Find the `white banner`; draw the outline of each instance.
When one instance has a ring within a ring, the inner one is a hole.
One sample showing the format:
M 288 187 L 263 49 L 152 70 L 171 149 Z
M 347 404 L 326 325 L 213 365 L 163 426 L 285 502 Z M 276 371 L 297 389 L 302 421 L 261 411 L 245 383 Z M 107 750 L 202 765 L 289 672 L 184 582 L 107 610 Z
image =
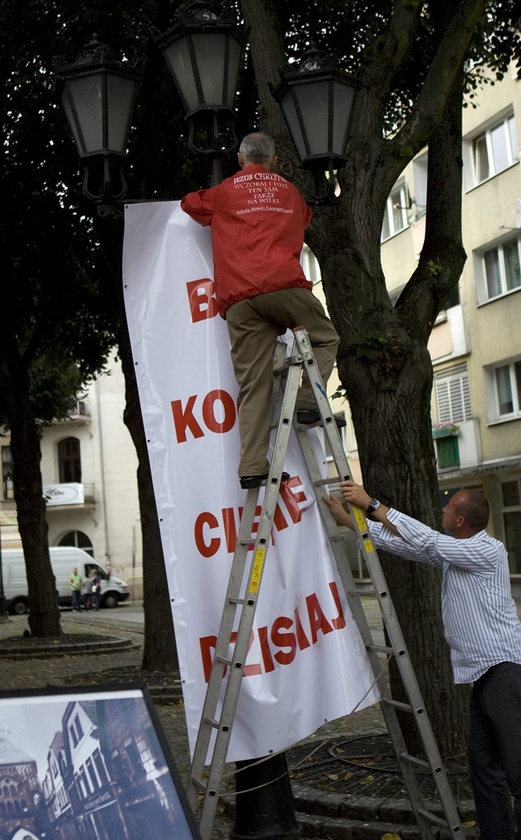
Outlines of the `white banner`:
M 123 266 L 125 300 L 158 509 L 180 664 L 190 743 L 194 748 L 215 639 L 218 631 L 245 493 L 240 489 L 237 473 L 239 446 L 237 422 L 237 387 L 232 368 L 226 323 L 218 314 L 213 292 L 210 230 L 196 224 L 180 210 L 178 202 L 127 205 Z M 293 435 L 284 465 L 292 478 L 281 490 L 257 608 L 253 639 L 244 674 L 228 757 L 232 761 L 249 759 L 280 750 L 313 733 L 321 724 L 378 701 L 364 646 L 346 600 L 297 441 Z

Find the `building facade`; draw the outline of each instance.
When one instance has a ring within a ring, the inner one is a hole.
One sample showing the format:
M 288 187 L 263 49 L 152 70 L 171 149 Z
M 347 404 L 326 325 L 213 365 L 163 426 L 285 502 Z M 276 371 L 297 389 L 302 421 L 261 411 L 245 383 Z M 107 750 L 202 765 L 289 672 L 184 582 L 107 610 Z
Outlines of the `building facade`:
M 131 598 L 140 598 L 142 593 L 142 570 L 141 537 L 137 483 L 137 455 L 129 433 L 123 422 L 125 403 L 124 380 L 119 362 L 113 357 L 105 373 L 98 376 L 81 397 L 75 410 L 67 420 L 54 423 L 44 429 L 41 443 L 42 455 L 41 467 L 47 510 L 50 546 L 71 545 L 82 548 L 111 573 L 125 580 L 131 588 Z M 21 547 L 13 497 L 11 452 L 8 437 L 1 437 L 0 442 L 2 461 L 2 483 L 0 489 L 0 521 L 2 548 Z
M 434 371 L 432 403 L 433 436 L 442 501 L 461 488 L 481 489 L 491 501 L 490 531 L 507 545 L 512 580 L 521 582 L 521 334 L 518 327 L 521 316 L 521 176 L 519 162 L 521 130 L 521 84 L 513 69 L 502 81 L 483 87 L 473 104 L 463 110 L 463 243 L 468 257 L 458 288 L 433 327 L 429 345 Z M 382 262 L 391 298 L 395 300 L 414 270 L 423 242 L 425 221 L 427 152 L 418 155 L 405 171 L 389 197 L 382 236 Z

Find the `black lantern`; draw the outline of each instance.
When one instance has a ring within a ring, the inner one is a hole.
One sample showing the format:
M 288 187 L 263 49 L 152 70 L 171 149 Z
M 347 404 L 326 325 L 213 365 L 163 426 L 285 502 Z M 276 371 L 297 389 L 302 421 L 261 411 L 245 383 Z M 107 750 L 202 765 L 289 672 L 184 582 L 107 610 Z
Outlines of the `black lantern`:
M 230 17 L 224 14 L 219 17 L 205 7 L 205 0 L 197 0 L 177 12 L 179 23 L 163 34 L 153 30 L 154 40 L 162 50 L 184 105 L 189 123 L 188 145 L 194 153 L 210 156 L 212 160 L 212 184 L 218 183 L 221 178 L 220 158 L 238 147 L 233 107 L 246 39 Z
M 353 76 L 339 68 L 336 59 L 313 48 L 305 54 L 300 62 L 291 63 L 281 71 L 281 82 L 272 94 L 281 107 L 286 123 L 300 160 L 300 166 L 314 173 L 329 172 L 329 181 L 334 182 L 333 171 L 343 167 L 347 161 L 346 152 L 353 103 L 358 84 Z
M 62 104 L 73 134 L 84 170 L 83 190 L 87 197 L 96 202 L 108 202 L 122 199 L 126 194 L 127 186 L 123 171 L 123 165 L 126 159 L 126 148 L 137 86 L 141 76 L 137 71 L 123 67 L 121 63 L 115 60 L 109 47 L 98 42 L 95 35 L 93 41 L 85 46 L 84 51 L 72 66 L 56 60 L 57 77 Z

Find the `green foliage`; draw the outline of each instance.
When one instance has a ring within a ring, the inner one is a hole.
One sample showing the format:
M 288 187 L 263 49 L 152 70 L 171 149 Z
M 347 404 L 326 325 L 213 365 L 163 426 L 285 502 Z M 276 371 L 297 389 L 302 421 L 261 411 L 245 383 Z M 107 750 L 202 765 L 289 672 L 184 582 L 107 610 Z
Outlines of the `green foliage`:
M 360 333 L 352 337 L 351 344 L 356 358 L 364 358 L 371 361 L 378 357 L 388 341 L 388 338 L 384 335 L 375 331 L 370 331 L 363 334 Z
M 443 266 L 439 262 L 435 262 L 432 260 L 428 260 L 426 264 L 429 272 L 431 276 L 435 277 L 439 275 L 443 272 Z

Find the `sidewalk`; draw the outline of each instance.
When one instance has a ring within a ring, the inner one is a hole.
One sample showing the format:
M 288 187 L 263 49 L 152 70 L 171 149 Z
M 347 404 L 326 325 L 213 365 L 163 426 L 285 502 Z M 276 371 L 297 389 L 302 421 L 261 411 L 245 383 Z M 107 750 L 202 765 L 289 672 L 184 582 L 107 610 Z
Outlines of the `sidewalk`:
M 376 705 L 324 726 L 310 738 L 287 752 L 293 792 L 303 837 L 342 840 L 380 840 L 385 833 L 410 840 L 419 836 L 412 822 L 409 803 L 393 762 L 392 750 L 380 710 Z M 16 638 L 19 647 L 27 624 L 27 617 L 10 617 L 7 622 L 0 622 L 0 684 L 3 690 L 107 684 L 144 680 L 140 675 L 143 638 L 143 614 L 141 606 L 131 604 L 93 614 L 62 612 L 62 626 L 68 641 L 77 644 L 65 654 L 35 658 L 14 652 L 9 640 Z M 154 675 L 146 675 L 146 680 L 177 769 L 185 785 L 188 778 L 190 763 L 184 711 L 178 680 L 157 680 Z M 233 795 L 224 798 L 213 827 L 212 840 L 228 838 L 233 825 Z M 376 642 L 383 642 L 382 624 L 377 601 L 363 598 L 364 608 Z M 463 822 L 472 822 L 471 803 L 466 803 L 462 817 Z M 470 825 L 463 836 L 470 838 L 478 836 Z M 227 789 L 233 791 L 233 779 Z

